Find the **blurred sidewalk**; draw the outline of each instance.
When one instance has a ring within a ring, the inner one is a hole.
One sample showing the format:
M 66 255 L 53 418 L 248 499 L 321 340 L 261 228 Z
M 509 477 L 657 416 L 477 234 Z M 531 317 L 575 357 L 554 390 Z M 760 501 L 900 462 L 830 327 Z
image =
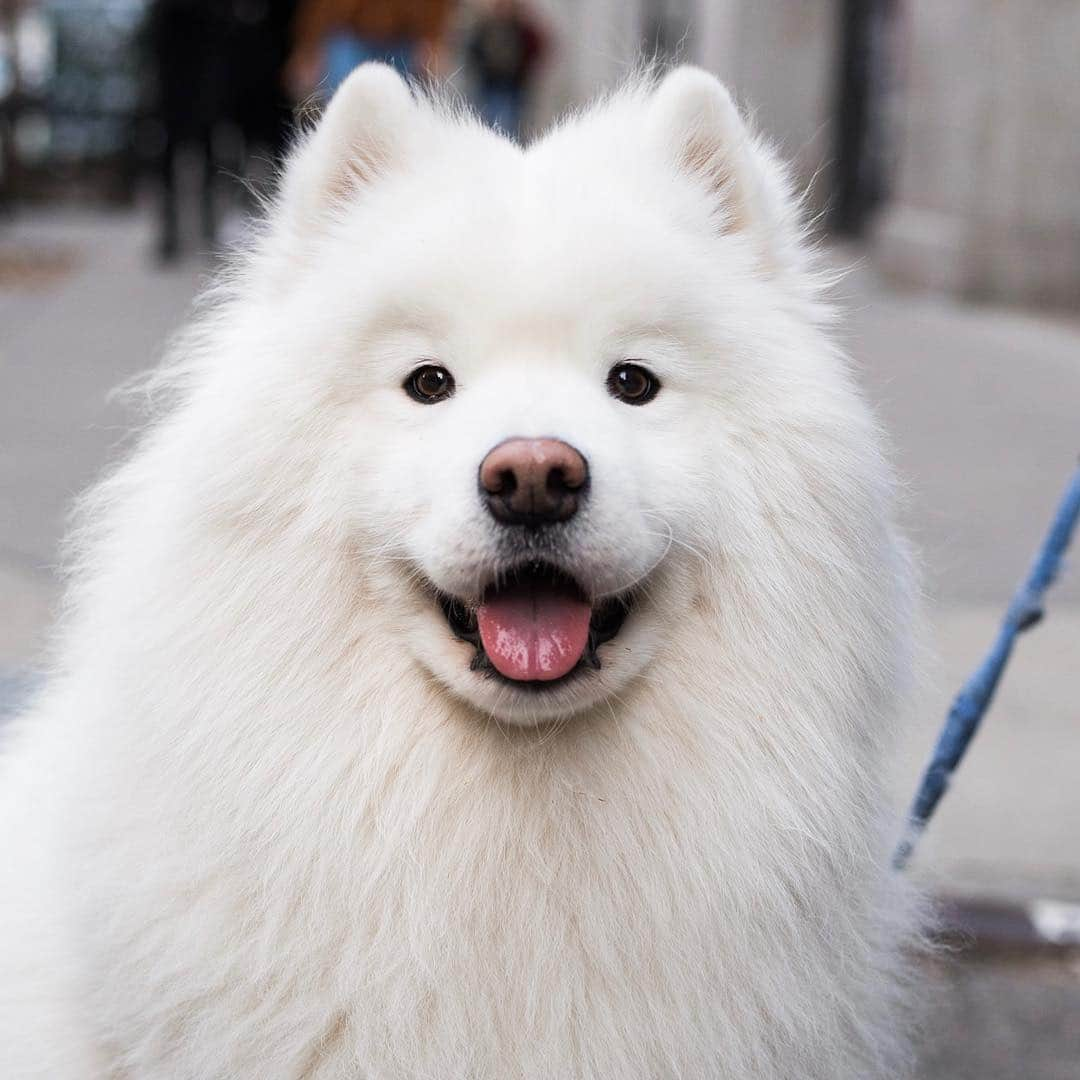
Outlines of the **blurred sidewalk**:
M 1026 572 L 1080 454 L 1080 323 L 1006 310 L 957 305 L 945 300 L 890 291 L 864 268 L 840 287 L 850 311 L 848 341 L 868 393 L 893 440 L 898 466 L 907 488 L 905 520 L 924 561 L 928 646 L 935 657 L 918 718 L 897 765 L 897 793 L 906 805 L 953 696 L 987 651 L 1015 587 Z M 1040 895 L 1080 901 L 1080 573 L 1080 536 L 1062 576 L 1047 596 L 1047 619 L 1021 638 L 982 728 L 918 849 L 911 871 L 932 881 L 937 892 L 1022 900 Z
M 54 572 L 58 543 L 72 499 L 92 481 L 124 437 L 132 417 L 108 396 L 113 388 L 159 359 L 165 338 L 182 323 L 200 280 L 212 266 L 208 260 L 194 260 L 164 271 L 152 262 L 153 232 L 150 223 L 135 216 L 58 211 L 42 217 L 25 212 L 13 221 L 0 220 L 0 598 L 0 675 L 33 662 L 43 642 L 57 592 Z
M 897 768 L 897 794 L 906 804 L 949 700 L 990 642 L 1007 599 L 1026 568 L 1080 449 L 1080 326 L 1018 313 L 973 308 L 891 292 L 863 267 L 847 278 L 839 292 L 850 312 L 848 340 L 862 379 L 895 443 L 900 468 L 908 483 L 907 519 L 927 564 L 928 617 L 940 664 Z M 86 486 L 120 443 L 128 417 L 108 396 L 110 389 L 157 360 L 166 336 L 181 324 L 210 261 L 196 259 L 166 271 L 152 265 L 150 225 L 136 216 L 24 215 L 0 231 L 0 678 L 34 662 L 56 599 L 56 547 L 72 497 Z M 915 872 L 937 879 L 940 891 L 1012 897 L 1049 896 L 1080 900 L 1080 581 L 1075 573 L 1053 589 L 1047 621 L 1022 639 L 991 714 L 916 855 Z M 11 266 L 23 266 L 22 285 L 13 284 Z M 857 255 L 838 251 L 838 261 L 851 263 Z

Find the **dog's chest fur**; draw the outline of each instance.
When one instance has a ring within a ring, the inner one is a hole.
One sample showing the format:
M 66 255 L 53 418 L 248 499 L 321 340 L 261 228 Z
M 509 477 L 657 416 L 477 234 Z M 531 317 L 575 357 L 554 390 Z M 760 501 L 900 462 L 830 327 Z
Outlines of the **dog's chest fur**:
M 171 793 L 167 776 L 143 778 L 158 800 L 154 818 L 118 837 L 101 837 L 97 857 L 114 868 L 82 916 L 110 911 L 92 930 L 101 978 L 94 995 L 100 1045 L 120 1047 L 135 1076 L 504 1077 L 877 1076 L 874 1051 L 857 1026 L 865 1018 L 869 984 L 891 961 L 873 910 L 852 910 L 850 899 L 875 875 L 857 859 L 838 864 L 828 850 L 855 849 L 869 821 L 799 813 L 791 799 L 801 784 L 831 784 L 844 811 L 861 807 L 857 783 L 778 760 L 767 731 L 734 733 L 736 718 L 715 714 L 691 694 L 641 695 L 627 714 L 583 718 L 571 729 L 517 733 L 423 703 L 412 722 L 391 692 L 379 742 L 330 765 L 341 744 L 281 746 L 290 768 L 276 775 L 266 756 L 237 765 L 246 782 L 223 781 L 219 768 Z M 133 864 L 154 834 L 156 857 L 137 872 Z

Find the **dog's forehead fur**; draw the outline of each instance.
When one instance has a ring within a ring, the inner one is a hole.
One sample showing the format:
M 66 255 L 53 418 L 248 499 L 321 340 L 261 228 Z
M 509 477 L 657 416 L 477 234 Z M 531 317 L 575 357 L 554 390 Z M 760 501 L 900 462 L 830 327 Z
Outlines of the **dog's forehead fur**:
M 343 127 L 352 120 L 360 131 L 307 143 L 301 157 L 326 159 L 316 176 L 335 175 L 332 161 L 366 138 L 380 148 L 370 170 L 357 177 L 344 165 L 347 180 L 332 182 L 321 209 L 303 217 L 312 254 L 299 275 L 299 303 L 309 303 L 304 281 L 345 319 L 429 317 L 479 333 L 502 324 L 549 334 L 561 324 L 588 322 L 593 332 L 611 334 L 680 323 L 689 330 L 702 322 L 737 324 L 731 336 L 747 340 L 746 323 L 780 308 L 808 315 L 819 290 L 813 274 L 802 273 L 806 256 L 800 247 L 785 266 L 775 261 L 798 232 L 767 186 L 784 181 L 768 152 L 742 129 L 717 136 L 735 141 L 712 149 L 726 159 L 733 153 L 749 158 L 757 202 L 753 218 L 735 195 L 734 175 L 696 168 L 686 153 L 707 118 L 705 105 L 683 120 L 684 138 L 670 130 L 675 119 L 648 82 L 637 83 L 523 149 L 427 98 L 398 104 L 389 132 L 365 129 L 372 93 L 399 90 L 360 82 L 352 94 L 359 99 L 345 117 L 331 115 L 323 127 Z M 286 205 L 318 203 L 317 194 L 285 186 Z M 347 112 L 349 86 L 337 106 Z
M 347 321 L 429 326 L 469 335 L 527 335 L 541 340 L 561 331 L 607 335 L 651 330 L 670 331 L 675 324 L 692 328 L 715 317 L 717 293 L 732 313 L 752 302 L 738 269 L 743 252 L 733 243 L 726 262 L 718 265 L 702 235 L 675 229 L 658 215 L 636 223 L 612 206 L 617 194 L 593 208 L 591 194 L 575 205 L 530 176 L 524 186 L 537 188 L 536 207 L 523 207 L 514 192 L 492 194 L 490 201 L 472 182 L 458 190 L 445 184 L 430 198 L 419 184 L 402 191 L 388 182 L 386 196 L 359 200 L 325 239 L 319 266 L 334 268 L 334 288 L 328 297 L 325 284 L 312 285 Z M 527 157 L 513 162 L 513 172 L 529 169 Z M 498 187 L 501 169 L 493 169 L 492 185 Z

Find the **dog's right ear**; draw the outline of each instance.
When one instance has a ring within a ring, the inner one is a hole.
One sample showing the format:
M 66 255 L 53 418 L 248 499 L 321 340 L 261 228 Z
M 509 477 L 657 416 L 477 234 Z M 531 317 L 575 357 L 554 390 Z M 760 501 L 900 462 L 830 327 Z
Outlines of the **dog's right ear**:
M 702 185 L 712 200 L 714 228 L 718 234 L 740 236 L 749 241 L 763 269 L 774 272 L 795 262 L 800 241 L 800 229 L 783 171 L 766 147 L 753 134 L 744 121 L 726 88 L 712 75 L 700 69 L 686 66 L 672 70 L 659 84 L 652 99 L 652 117 L 670 162 Z
M 373 183 L 401 163 L 407 152 L 408 137 L 415 124 L 419 109 L 406 83 L 390 66 L 370 62 L 357 68 L 339 87 L 316 126 L 292 154 L 283 177 L 279 199 L 290 227 L 300 233 L 316 229 L 362 188 Z

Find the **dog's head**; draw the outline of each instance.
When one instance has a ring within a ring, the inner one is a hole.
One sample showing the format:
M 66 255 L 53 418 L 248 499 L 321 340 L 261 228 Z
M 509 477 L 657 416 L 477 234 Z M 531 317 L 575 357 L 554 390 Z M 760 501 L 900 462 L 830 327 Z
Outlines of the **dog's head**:
M 319 521 L 355 553 L 356 572 L 384 612 L 384 631 L 457 696 L 508 722 L 534 722 L 616 699 L 674 641 L 688 648 L 720 605 L 745 602 L 746 580 L 725 599 L 717 580 L 743 560 L 767 563 L 771 516 L 806 500 L 807 474 L 790 450 L 793 427 L 801 447 L 823 430 L 811 455 L 820 474 L 848 475 L 829 448 L 854 413 L 838 365 L 816 327 L 821 315 L 782 177 L 768 152 L 750 135 L 722 86 L 705 73 L 687 68 L 626 92 L 525 149 L 413 93 L 390 69 L 369 65 L 350 77 L 288 167 L 272 232 L 254 281 L 259 296 L 246 332 L 267 341 L 261 393 L 290 414 L 304 444 L 303 512 Z

